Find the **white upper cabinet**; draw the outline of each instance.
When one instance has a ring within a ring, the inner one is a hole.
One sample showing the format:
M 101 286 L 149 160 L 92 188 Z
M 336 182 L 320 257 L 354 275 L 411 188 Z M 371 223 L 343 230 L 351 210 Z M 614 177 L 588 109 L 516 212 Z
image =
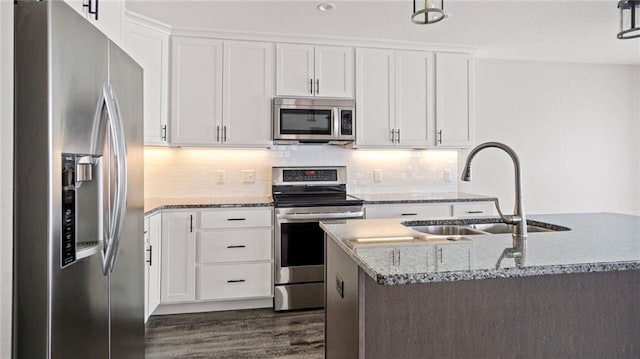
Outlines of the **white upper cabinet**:
M 223 43 L 219 40 L 183 37 L 173 37 L 172 42 L 171 102 L 170 143 L 176 145 L 206 145 L 220 143 L 222 136 L 222 69 L 222 53 Z
M 437 135 L 436 146 L 441 147 L 469 147 L 473 144 L 472 97 L 472 65 L 471 58 L 468 54 L 438 53 L 436 57 L 436 125 Z
M 271 99 L 273 95 L 273 44 L 264 42 L 234 41 L 181 37 L 174 37 L 172 45 L 172 68 L 170 142 L 174 145 L 227 146 L 258 146 L 265 147 L 271 145 Z
M 274 76 L 273 65 L 273 44 L 264 42 L 230 41 L 224 41 L 223 100 L 223 144 L 243 146 L 269 146 L 271 142 L 271 99 L 273 95 L 273 81 Z
M 472 137 L 471 58 L 468 54 L 434 54 L 428 51 L 417 51 L 382 49 L 357 48 L 356 53 L 356 102 L 357 136 L 356 145 L 362 147 L 427 148 L 436 146 L 456 148 L 469 147 L 472 143 Z
M 356 142 L 358 146 L 391 146 L 395 145 L 394 134 L 390 131 L 395 130 L 395 58 L 393 50 L 358 48 L 356 52 L 356 123 Z
M 388 50 L 382 49 L 356 49 L 357 119 L 358 123 L 357 146 L 394 147 L 403 147 L 416 148 L 433 146 L 435 132 L 433 121 L 433 54 L 429 52 Z
M 433 104 L 434 99 L 433 92 L 434 87 L 433 74 L 433 54 L 429 52 L 405 51 L 395 51 L 395 57 L 396 85 L 395 138 L 397 146 L 422 147 L 428 147 L 434 143 L 435 133 L 433 114 L 434 109 Z
M 127 15 L 123 28 L 123 39 L 126 50 L 144 69 L 144 145 L 166 145 L 168 133 L 168 90 L 169 70 L 168 66 L 169 60 L 169 28 L 165 26 L 140 19 L 136 17 Z
M 320 46 L 293 44 L 276 44 L 276 96 L 311 96 L 353 98 L 353 73 L 354 69 L 353 48 L 337 46 Z
M 122 38 L 122 25 L 125 6 L 125 2 L 121 0 L 63 0 L 77 12 L 84 17 L 112 40 L 120 45 Z

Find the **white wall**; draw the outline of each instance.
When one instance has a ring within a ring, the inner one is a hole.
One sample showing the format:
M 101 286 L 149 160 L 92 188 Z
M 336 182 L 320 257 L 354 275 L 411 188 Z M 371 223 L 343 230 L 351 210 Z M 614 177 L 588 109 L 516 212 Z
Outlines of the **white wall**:
M 0 132 L 0 358 L 9 358 L 11 347 L 12 261 L 12 178 L 13 96 L 13 1 L 0 1 L 0 44 L 2 44 L 0 55 L 0 128 L 3 128 Z
M 609 211 L 640 214 L 640 105 L 640 66 L 598 65 L 477 59 L 476 64 L 476 144 L 492 140 L 503 142 L 514 148 L 522 161 L 525 209 L 530 213 Z M 489 195 L 499 195 L 504 210 L 511 211 L 513 204 L 513 168 L 507 155 L 496 149 L 489 149 L 477 156 L 473 163 L 473 181 L 469 184 L 461 183 L 460 190 Z M 460 162 L 465 162 L 466 152 L 460 154 Z

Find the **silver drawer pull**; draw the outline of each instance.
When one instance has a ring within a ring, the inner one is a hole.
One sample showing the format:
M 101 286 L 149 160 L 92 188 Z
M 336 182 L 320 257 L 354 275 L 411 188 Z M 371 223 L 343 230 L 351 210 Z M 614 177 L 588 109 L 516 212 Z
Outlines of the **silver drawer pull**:
M 238 280 L 227 280 L 227 283 L 242 283 L 246 281 L 244 279 L 240 279 Z
M 244 245 L 231 245 L 229 246 L 226 247 L 230 249 L 233 248 L 246 248 L 246 246 Z
M 245 218 L 228 218 L 227 221 L 244 221 L 247 219 Z
M 403 213 L 400 215 L 405 216 L 417 216 L 417 213 Z
M 485 212 L 481 210 L 477 210 L 475 211 L 467 211 L 468 214 L 480 214 Z

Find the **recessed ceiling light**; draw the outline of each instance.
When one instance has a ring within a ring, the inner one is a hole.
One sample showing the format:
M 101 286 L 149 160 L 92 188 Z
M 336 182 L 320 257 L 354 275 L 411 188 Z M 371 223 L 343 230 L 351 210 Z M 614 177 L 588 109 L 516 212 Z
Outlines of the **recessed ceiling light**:
M 324 12 L 334 10 L 336 7 L 336 5 L 332 3 L 322 3 L 317 6 L 318 11 L 319 10 Z

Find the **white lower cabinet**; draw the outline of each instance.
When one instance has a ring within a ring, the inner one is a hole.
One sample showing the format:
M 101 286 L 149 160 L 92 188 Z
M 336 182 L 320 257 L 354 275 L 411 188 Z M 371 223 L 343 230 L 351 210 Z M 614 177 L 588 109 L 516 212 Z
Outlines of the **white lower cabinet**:
M 206 300 L 232 299 L 256 297 L 266 297 L 271 296 L 272 287 L 271 282 L 271 277 L 272 267 L 270 262 L 264 262 L 260 263 L 225 264 L 215 265 L 202 265 L 199 270 L 198 282 L 199 294 L 199 299 Z
M 494 202 L 475 202 L 471 203 L 453 204 L 453 217 L 480 217 L 485 216 L 492 215 L 496 214 Z
M 162 249 L 161 254 L 162 258 L 161 281 L 162 288 L 161 295 L 161 300 L 162 304 L 173 303 L 189 302 L 195 300 L 195 267 L 196 251 L 195 212 L 166 212 L 162 214 Z
M 479 201 L 477 202 L 454 202 L 432 203 L 414 203 L 392 204 L 380 204 L 366 205 L 366 218 L 370 219 L 377 218 L 403 218 L 407 220 L 417 220 L 433 218 L 444 218 L 453 217 L 457 218 L 466 217 L 477 217 L 490 216 L 496 214 L 494 202 L 488 201 Z
M 382 204 L 366 205 L 366 218 L 406 218 L 406 220 L 432 218 L 445 218 L 451 216 L 451 203 L 445 203 L 429 204 L 421 203 L 417 203 L 415 204 Z
M 196 212 L 164 212 L 162 219 L 162 305 L 174 306 L 168 312 L 165 308 L 161 313 L 174 313 L 192 311 L 223 310 L 272 305 L 273 287 L 273 246 L 272 211 L 271 207 L 255 208 L 243 208 L 232 208 L 209 209 Z
M 160 277 L 161 247 L 161 239 L 162 223 L 161 214 L 155 214 L 145 219 L 144 225 L 145 251 L 145 322 L 153 313 L 160 303 L 161 293 Z

